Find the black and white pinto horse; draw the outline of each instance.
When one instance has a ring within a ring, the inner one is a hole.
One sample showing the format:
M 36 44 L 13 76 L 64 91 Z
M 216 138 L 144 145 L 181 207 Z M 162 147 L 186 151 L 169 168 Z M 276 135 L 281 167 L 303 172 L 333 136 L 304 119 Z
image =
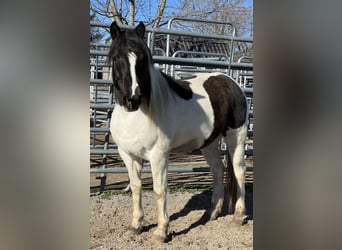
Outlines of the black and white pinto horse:
M 112 114 L 111 127 L 111 134 L 118 147 L 118 151 L 128 170 L 133 199 L 133 218 L 131 226 L 133 231 L 137 233 L 141 232 L 144 214 L 142 206 L 141 183 L 142 159 L 150 161 L 153 179 L 153 188 L 156 200 L 158 215 L 158 226 L 154 233 L 156 240 L 166 241 L 169 221 L 166 202 L 168 163 L 170 152 L 188 152 L 193 150 L 200 149 L 209 165 L 213 176 L 214 184 L 212 198 L 212 209 L 210 213 L 210 218 L 215 220 L 221 212 L 224 199 L 224 165 L 220 157 L 218 142 L 223 134 L 226 138 L 232 167 L 237 183 L 235 192 L 236 200 L 234 211 L 235 218 L 245 216 L 245 186 L 244 143 L 246 138 L 247 128 L 247 103 L 244 93 L 232 79 L 220 73 L 202 73 L 187 81 L 174 80 L 154 67 L 150 51 L 143 39 L 146 28 L 142 22 L 133 30 L 122 30 L 114 21 L 110 28 L 112 40 L 109 56 L 113 61 L 112 72 L 114 86 L 115 108 Z

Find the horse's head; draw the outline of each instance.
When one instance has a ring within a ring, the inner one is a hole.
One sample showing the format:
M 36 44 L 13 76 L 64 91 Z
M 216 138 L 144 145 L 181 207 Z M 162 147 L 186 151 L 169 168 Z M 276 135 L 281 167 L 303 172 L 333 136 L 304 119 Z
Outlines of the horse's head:
M 150 69 L 149 69 L 152 64 L 152 59 L 150 51 L 144 40 L 145 27 L 142 22 L 133 30 L 122 31 L 115 21 L 110 25 L 110 31 L 112 39 L 113 40 L 110 49 L 109 56 L 112 60 L 113 63 L 112 68 L 112 74 L 114 86 L 115 101 L 120 105 L 125 107 L 126 111 L 136 111 L 144 99 L 149 103 L 150 90 L 151 86 Z

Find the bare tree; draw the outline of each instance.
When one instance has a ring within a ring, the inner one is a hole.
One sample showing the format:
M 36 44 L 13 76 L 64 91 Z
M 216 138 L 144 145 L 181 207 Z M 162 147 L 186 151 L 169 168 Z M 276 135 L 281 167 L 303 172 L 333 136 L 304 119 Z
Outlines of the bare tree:
M 159 26 L 161 19 L 163 15 L 164 9 L 165 11 L 166 0 L 159 0 L 156 16 L 153 22 L 152 27 L 155 28 Z
M 179 17 L 192 18 L 202 20 L 207 20 L 225 22 L 226 24 L 212 24 L 200 22 L 176 21 L 172 24 L 173 29 L 192 31 L 200 33 L 222 35 L 233 35 L 233 28 L 235 28 L 235 36 L 252 36 L 253 10 L 251 0 L 213 0 L 209 1 L 197 0 L 180 0 L 178 6 L 169 13 L 169 18 L 175 16 Z M 196 39 L 173 36 L 170 43 L 174 43 L 173 47 L 177 49 L 177 45 L 186 50 L 209 51 L 222 52 L 231 54 L 231 51 L 225 51 L 221 45 L 227 42 L 215 40 L 215 42 L 211 42 L 207 39 L 196 38 Z M 240 42 L 234 42 L 234 59 L 238 58 L 242 55 L 252 55 L 253 51 L 253 47 L 252 43 Z
M 130 25 L 134 25 L 135 8 L 135 1 L 133 0 L 128 0 L 129 2 L 129 23 Z
M 228 22 L 232 23 L 237 30 L 239 35 L 248 36 L 252 35 L 252 16 L 253 10 L 251 6 L 251 0 L 213 0 L 209 1 L 197 0 L 180 0 L 177 2 L 172 2 L 172 6 L 167 4 L 167 0 L 90 0 L 90 6 L 91 10 L 103 19 L 99 21 L 104 21 L 109 18 L 112 21 L 133 25 L 136 19 L 139 18 L 139 20 L 152 25 L 154 28 L 162 26 L 162 20 L 168 19 L 175 16 L 182 17 L 188 17 Z M 182 29 L 195 30 L 208 33 L 226 34 L 229 27 L 220 25 L 205 25 L 199 23 L 181 27 Z
M 106 6 L 107 12 L 109 14 L 107 14 L 109 18 L 113 21 L 116 21 L 118 23 L 122 23 L 121 13 L 120 15 L 115 4 L 113 0 L 107 0 Z
M 158 0 L 158 5 L 155 4 L 156 0 L 98 0 L 91 0 L 90 5 L 90 10 L 95 13 L 102 18 L 102 22 L 109 18 L 111 21 L 115 21 L 119 23 L 125 23 L 133 26 L 138 15 L 140 20 L 152 25 L 152 26 L 157 28 L 163 16 L 164 11 L 166 7 L 166 0 Z M 149 15 L 152 12 L 156 13 L 154 17 Z M 142 17 L 145 20 L 141 20 Z
M 251 32 L 252 18 L 252 12 L 253 10 L 251 6 L 246 6 L 246 0 L 210 0 L 212 1 L 194 0 L 190 1 L 186 0 L 180 0 L 180 5 L 179 9 L 175 10 L 174 15 L 181 17 L 192 17 L 192 18 L 212 20 L 232 23 L 236 29 L 239 35 L 249 36 Z M 228 26 L 220 25 L 204 25 L 200 23 L 192 23 L 194 24 L 180 27 L 183 29 L 195 30 L 206 33 L 226 34 L 229 28 Z

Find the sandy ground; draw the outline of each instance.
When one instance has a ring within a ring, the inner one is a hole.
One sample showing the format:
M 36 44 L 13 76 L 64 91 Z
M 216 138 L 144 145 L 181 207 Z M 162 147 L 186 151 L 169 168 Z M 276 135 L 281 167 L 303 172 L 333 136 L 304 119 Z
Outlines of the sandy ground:
M 253 249 L 253 222 L 252 185 L 247 185 L 246 203 L 248 212 L 247 223 L 242 226 L 237 226 L 231 222 L 233 215 L 227 215 L 226 208 L 217 220 L 209 221 L 205 211 L 209 209 L 210 203 L 211 193 L 210 189 L 201 190 L 197 189 L 170 190 L 168 197 L 168 213 L 170 217 L 170 223 L 167 243 L 155 243 L 152 239 L 152 235 L 157 223 L 155 201 L 152 191 L 148 189 L 143 191 L 143 203 L 145 215 L 144 230 L 140 235 L 133 235 L 127 228 L 130 224 L 132 217 L 132 201 L 130 193 L 119 193 L 111 191 L 107 191 L 101 195 L 95 195 L 91 197 L 90 238 L 90 249 Z
M 105 190 L 104 194 L 98 195 L 100 184 L 99 175 L 92 174 L 90 179 L 91 203 L 90 228 L 90 249 L 115 249 L 126 250 L 135 249 L 140 250 L 149 249 L 153 250 L 164 249 L 207 250 L 216 249 L 253 249 L 253 167 L 246 172 L 246 195 L 247 223 L 241 227 L 231 223 L 233 216 L 227 214 L 227 205 L 224 203 L 224 210 L 217 220 L 209 221 L 206 212 L 210 206 L 212 187 L 212 178 L 210 173 L 203 172 L 191 173 L 168 173 L 168 195 L 167 199 L 170 222 L 167 243 L 156 243 L 151 239 L 157 224 L 156 206 L 152 190 L 152 180 L 150 173 L 142 173 L 143 193 L 143 205 L 145 214 L 144 229 L 140 235 L 133 235 L 128 229 L 132 219 L 132 200 L 130 192 L 124 193 L 120 192 L 129 182 L 127 173 L 107 175 Z M 171 162 L 192 162 L 203 161 L 203 155 L 192 154 L 183 156 L 171 156 Z M 109 156 L 107 162 L 108 167 L 124 165 L 120 159 L 114 156 Z M 91 160 L 91 167 L 100 167 L 102 160 L 101 156 L 92 155 Z M 246 164 L 252 166 L 252 160 Z M 202 166 L 208 166 L 205 162 Z

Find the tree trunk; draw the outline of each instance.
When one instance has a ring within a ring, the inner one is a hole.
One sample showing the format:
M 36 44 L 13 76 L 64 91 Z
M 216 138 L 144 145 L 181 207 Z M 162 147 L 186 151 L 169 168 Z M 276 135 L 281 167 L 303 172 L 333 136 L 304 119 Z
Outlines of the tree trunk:
M 129 6 L 130 4 L 129 13 L 129 25 L 134 25 L 135 8 L 135 1 L 133 0 L 129 0 Z
M 114 0 L 108 0 L 107 3 L 108 14 L 112 21 L 116 21 L 117 23 L 122 24 L 122 21 L 115 5 Z
M 157 28 L 159 24 L 165 8 L 166 2 L 166 0 L 159 0 L 158 7 L 155 19 L 154 20 L 152 26 L 153 28 Z

